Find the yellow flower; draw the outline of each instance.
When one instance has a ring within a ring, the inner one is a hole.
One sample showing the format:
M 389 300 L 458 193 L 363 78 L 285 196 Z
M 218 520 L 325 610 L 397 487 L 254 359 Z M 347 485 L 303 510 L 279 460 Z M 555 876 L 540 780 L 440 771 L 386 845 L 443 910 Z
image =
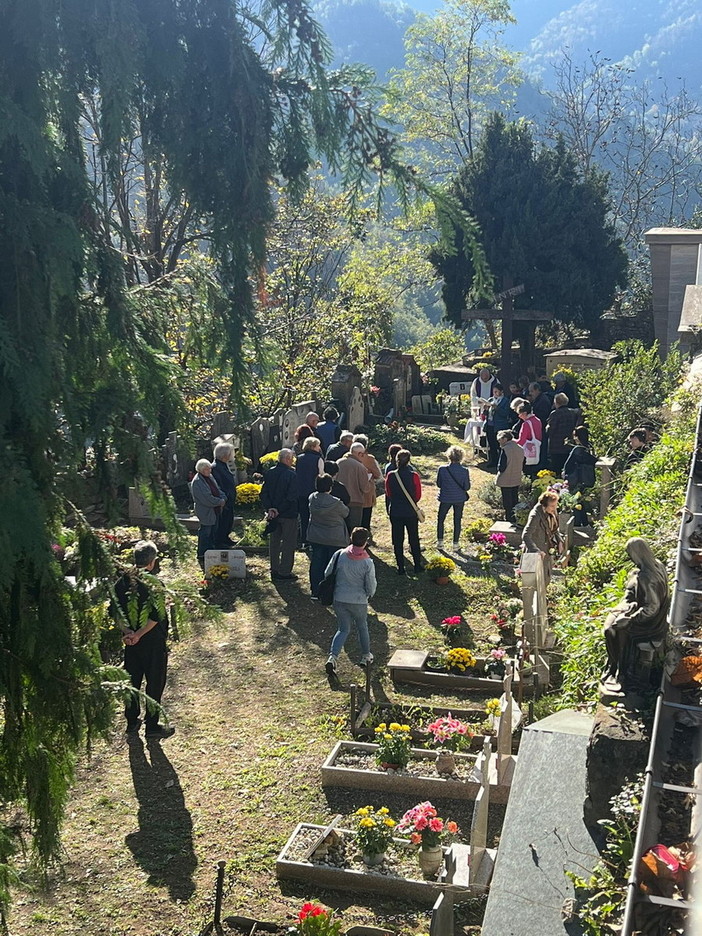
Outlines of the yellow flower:
M 359 826 L 366 828 L 371 828 L 375 826 L 374 820 L 368 817 L 360 819 Z
M 409 725 L 402 725 L 402 729 L 403 731 L 410 732 L 411 730 Z
M 386 807 L 382 807 L 378 809 L 378 813 L 381 815 L 387 816 L 389 813 L 389 809 Z
M 400 724 L 396 723 L 390 723 L 389 728 L 390 731 L 397 731 L 401 730 L 401 728 Z
M 392 740 L 393 736 L 389 733 L 386 733 L 382 736 L 387 740 Z
M 394 828 L 395 824 L 394 820 L 390 819 L 391 818 L 387 818 L 383 821 L 385 825 L 391 828 Z
M 367 816 L 369 815 L 370 807 L 362 807 L 357 810 L 356 815 L 363 816 Z

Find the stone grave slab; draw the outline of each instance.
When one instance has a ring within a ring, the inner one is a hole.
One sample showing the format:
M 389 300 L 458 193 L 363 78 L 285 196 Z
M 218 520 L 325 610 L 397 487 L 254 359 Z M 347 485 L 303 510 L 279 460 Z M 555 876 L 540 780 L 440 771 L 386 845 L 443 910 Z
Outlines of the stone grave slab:
M 209 550 L 205 552 L 204 559 L 204 570 L 206 574 L 212 566 L 219 565 L 227 565 L 229 572 L 229 578 L 245 579 L 246 575 L 246 569 L 245 554 L 243 550 L 237 549 L 228 549 L 226 550 Z
M 493 691 L 502 683 L 502 679 L 492 679 L 486 676 L 440 672 L 425 668 L 430 654 L 425 651 L 398 649 L 393 655 L 388 663 L 388 668 L 392 680 L 396 682 L 430 686 L 452 691 L 464 689 L 474 689 L 488 692 Z M 485 658 L 477 657 L 476 668 L 481 672 L 485 662 Z M 517 672 L 513 681 L 518 682 L 520 677 Z
M 566 920 L 561 912 L 574 895 L 572 885 L 563 872 L 568 869 L 586 878 L 599 857 L 595 842 L 583 819 L 583 804 L 586 786 L 586 751 L 592 724 L 591 715 L 564 710 L 530 726 L 524 730 L 498 851 L 494 874 L 481 932 L 485 936 L 573 936 L 584 932 L 576 920 Z
M 500 533 L 504 535 L 509 546 L 515 548 L 520 546 L 522 533 L 521 529 L 515 525 L 504 521 L 496 521 L 489 530 L 489 534 Z

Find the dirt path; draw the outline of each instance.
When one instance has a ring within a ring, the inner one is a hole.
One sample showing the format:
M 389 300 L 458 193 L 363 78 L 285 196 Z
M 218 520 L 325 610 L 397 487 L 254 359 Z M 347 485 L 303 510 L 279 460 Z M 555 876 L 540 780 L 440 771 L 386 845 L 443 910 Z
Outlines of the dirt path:
M 353 635 L 339 663 L 343 691 L 330 692 L 323 668 L 335 624 L 333 612 L 310 601 L 305 557 L 297 555 L 298 583 L 272 585 L 263 558 L 249 561 L 250 576 L 240 601 L 218 624 L 200 624 L 173 649 L 165 704 L 178 731 L 173 739 L 147 747 L 140 740 L 127 742 L 118 719 L 112 743 L 97 746 L 91 759 L 81 763 L 67 812 L 64 865 L 50 878 L 47 889 L 17 888 L 10 918 L 10 933 L 37 936 L 104 936 L 197 936 L 209 909 L 216 860 L 228 860 L 232 886 L 223 911 L 279 921 L 296 913 L 302 900 L 311 896 L 343 909 L 349 922 L 381 922 L 399 932 L 427 931 L 428 915 L 385 903 L 279 885 L 274 874 L 274 859 L 298 820 L 321 822 L 365 804 L 368 794 L 325 796 L 320 783 L 320 764 L 337 738 L 345 736 L 349 683 L 363 679 Z M 422 693 L 397 693 L 382 666 L 397 646 L 441 647 L 437 625 L 447 614 L 464 614 L 477 640 L 488 632 L 497 589 L 494 578 L 458 574 L 442 589 L 425 577 L 396 576 L 382 501 L 375 516 L 375 556 L 379 585 L 370 620 L 376 698 L 428 699 Z M 421 529 L 425 553 L 434 546 L 436 505 L 434 479 L 439 457 L 416 459 L 425 489 L 423 504 L 430 517 Z M 473 490 L 465 520 L 488 513 L 476 492 L 493 477 L 471 467 Z M 458 810 L 453 802 L 444 808 L 468 830 L 471 805 Z M 443 696 L 434 698 L 438 704 L 461 704 Z M 399 812 L 414 804 L 387 802 Z

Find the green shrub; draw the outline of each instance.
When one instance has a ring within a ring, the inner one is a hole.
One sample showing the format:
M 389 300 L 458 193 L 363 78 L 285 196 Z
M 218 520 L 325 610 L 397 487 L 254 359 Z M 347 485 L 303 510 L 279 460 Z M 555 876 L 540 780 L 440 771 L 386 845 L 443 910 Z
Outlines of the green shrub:
M 622 595 L 625 581 L 631 566 L 625 551 L 626 540 L 634 536 L 641 536 L 647 539 L 658 558 L 665 562 L 673 554 L 680 521 L 679 512 L 684 500 L 690 457 L 694 446 L 695 414 L 689 398 L 672 423 L 669 431 L 641 462 L 627 473 L 622 498 L 601 523 L 598 539 L 591 548 L 583 552 L 577 567 L 568 578 L 565 590 L 556 607 L 554 630 L 564 651 L 562 704 L 567 706 L 594 699 L 605 659 L 605 648 L 602 629 L 607 610 L 615 605 Z
M 581 401 L 586 412 L 592 446 L 598 456 L 623 457 L 627 450 L 626 440 L 629 432 L 647 420 L 660 424 L 660 408 L 678 386 L 682 368 L 682 357 L 676 348 L 671 350 L 664 362 L 660 358 L 657 343 L 648 349 L 638 340 L 616 343 L 614 348 L 620 359 L 599 370 L 582 373 L 579 380 Z
M 396 443 L 402 444 L 406 448 L 414 455 L 438 454 L 446 450 L 449 444 L 446 435 L 436 430 L 427 427 L 410 424 L 405 426 L 396 424 L 390 426 L 380 425 L 373 426 L 368 434 L 371 451 L 377 456 L 385 453 L 390 445 Z

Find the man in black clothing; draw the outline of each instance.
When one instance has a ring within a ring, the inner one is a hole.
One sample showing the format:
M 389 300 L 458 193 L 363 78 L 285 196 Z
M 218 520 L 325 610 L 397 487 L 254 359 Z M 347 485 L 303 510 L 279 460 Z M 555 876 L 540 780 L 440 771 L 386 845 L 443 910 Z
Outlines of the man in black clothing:
M 295 470 L 291 467 L 294 456 L 293 450 L 284 448 L 278 454 L 278 463 L 267 471 L 261 493 L 261 503 L 266 510 L 268 520 L 273 526 L 270 536 L 270 558 L 271 576 L 273 580 L 293 580 L 298 577 L 292 573 L 298 528 L 298 485 Z
M 141 576 L 145 573 L 153 573 L 158 554 L 155 544 L 149 541 L 139 541 L 134 547 L 134 567 L 126 572 L 115 584 L 116 605 L 112 604 L 111 613 L 123 632 L 124 652 L 124 667 L 131 678 L 131 685 L 136 690 L 141 690 L 142 682 L 146 679 L 145 694 L 159 704 L 166 684 L 168 649 L 167 651 L 168 620 L 166 610 L 156 596 L 154 587 L 149 588 Z M 176 728 L 159 725 L 158 712 L 147 709 L 145 716 L 146 739 L 164 739 L 174 734 Z M 141 724 L 139 699 L 134 693 L 125 707 L 128 733 L 137 732 Z
M 230 537 L 233 523 L 234 507 L 236 496 L 236 480 L 229 468 L 229 463 L 232 458 L 234 450 L 232 445 L 228 443 L 218 443 L 214 449 L 214 460 L 212 464 L 212 476 L 222 492 L 226 497 L 226 502 L 218 515 L 215 533 L 215 548 L 220 549 L 234 548 L 234 544 Z
M 353 442 L 353 433 L 347 430 L 341 433 L 339 441 L 329 447 L 325 456 L 325 460 L 338 461 L 349 451 Z

